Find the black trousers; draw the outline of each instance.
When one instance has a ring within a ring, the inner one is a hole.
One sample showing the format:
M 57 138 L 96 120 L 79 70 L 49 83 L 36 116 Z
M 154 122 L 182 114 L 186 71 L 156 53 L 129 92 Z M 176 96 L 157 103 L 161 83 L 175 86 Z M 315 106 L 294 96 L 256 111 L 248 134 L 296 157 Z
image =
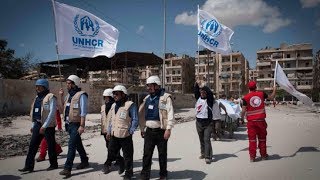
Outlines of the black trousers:
M 211 137 L 213 126 L 213 121 L 211 120 L 196 120 L 196 127 L 198 134 L 200 142 L 200 147 L 201 155 L 205 155 L 203 156 L 207 159 L 211 159 L 212 157 L 212 147 L 210 139 Z
M 120 149 L 118 153 L 117 152 L 116 163 L 118 164 L 122 163 L 124 160 L 122 156 L 120 154 Z M 102 134 L 105 140 L 106 144 L 107 151 L 109 148 L 109 142 L 111 142 L 107 139 L 105 134 Z M 107 159 L 106 162 L 103 164 L 107 165 Z
M 56 145 L 55 136 L 55 129 L 54 127 L 50 127 L 46 128 L 45 133 L 44 135 L 39 133 L 39 131 L 42 125 L 40 122 L 36 122 L 33 128 L 31 139 L 27 156 L 25 163 L 25 167 L 32 169 L 34 169 L 35 159 L 36 153 L 38 152 L 39 146 L 43 138 L 45 138 L 47 142 L 48 146 L 48 151 L 50 166 L 58 166 L 57 159 L 57 155 L 55 149 L 55 143 Z
M 157 146 L 159 156 L 160 176 L 167 176 L 167 144 L 168 140 L 164 139 L 164 136 L 165 130 L 158 128 L 155 129 L 147 128 L 145 133 L 144 140 L 144 145 L 143 164 L 143 168 L 141 174 L 143 176 L 147 178 L 150 178 L 150 174 L 152 159 L 153 154 L 155 146 Z
M 123 154 L 125 171 L 125 175 L 130 177 L 133 176 L 133 155 L 134 151 L 133 146 L 132 135 L 129 136 L 124 138 L 119 138 L 112 136 L 111 137 L 109 144 L 108 151 L 108 155 L 106 163 L 106 165 L 111 166 L 112 162 L 116 160 L 117 160 L 117 156 L 121 148 L 122 148 Z

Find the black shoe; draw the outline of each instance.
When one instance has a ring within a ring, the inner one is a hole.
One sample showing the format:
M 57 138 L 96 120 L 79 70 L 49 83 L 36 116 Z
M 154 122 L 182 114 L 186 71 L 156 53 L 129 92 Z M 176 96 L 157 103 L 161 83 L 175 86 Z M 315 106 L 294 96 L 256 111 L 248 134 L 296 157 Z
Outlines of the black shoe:
M 33 172 L 33 168 L 23 167 L 25 168 L 19 169 L 18 170 L 18 171 L 23 172 Z
M 71 177 L 71 171 L 66 169 L 63 170 L 58 174 L 63 175 L 67 178 L 70 177 Z
M 55 170 L 53 169 L 58 169 L 58 165 L 54 166 L 51 166 L 46 169 L 48 171 Z
M 132 176 L 126 175 L 124 175 L 123 178 L 123 180 L 131 180 L 132 178 Z
M 108 165 L 104 165 L 103 171 L 105 175 L 106 174 L 107 174 L 111 172 L 110 166 Z
M 82 162 L 75 168 L 78 169 L 83 169 L 89 167 L 89 163 L 87 162 Z
M 160 176 L 160 180 L 167 180 L 167 176 Z

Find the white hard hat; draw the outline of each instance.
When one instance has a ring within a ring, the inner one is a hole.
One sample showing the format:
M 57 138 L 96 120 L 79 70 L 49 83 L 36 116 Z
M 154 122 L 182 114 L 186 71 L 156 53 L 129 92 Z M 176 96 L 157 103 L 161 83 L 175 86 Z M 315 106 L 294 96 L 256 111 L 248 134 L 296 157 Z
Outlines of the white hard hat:
M 73 81 L 76 86 L 79 86 L 80 82 L 80 78 L 78 76 L 74 75 L 70 75 L 67 79 L 68 80 Z
M 112 98 L 113 94 L 112 91 L 113 93 L 113 89 L 109 88 L 107 89 L 105 89 L 103 93 L 103 96 L 111 96 Z
M 128 95 L 128 93 L 126 87 L 122 85 L 117 85 L 113 88 L 113 92 L 117 91 L 121 91 L 125 94 Z
M 147 79 L 146 84 L 150 84 L 154 83 L 160 86 L 161 84 L 160 78 L 157 76 L 151 76 Z

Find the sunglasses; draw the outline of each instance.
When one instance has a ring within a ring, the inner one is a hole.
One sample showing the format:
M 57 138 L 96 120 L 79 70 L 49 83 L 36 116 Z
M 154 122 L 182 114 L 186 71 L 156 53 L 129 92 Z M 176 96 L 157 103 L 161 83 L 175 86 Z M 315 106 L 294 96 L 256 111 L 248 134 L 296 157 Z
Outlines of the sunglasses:
M 121 92 L 120 91 L 117 91 L 113 92 L 113 95 L 117 95 L 117 96 L 121 94 Z

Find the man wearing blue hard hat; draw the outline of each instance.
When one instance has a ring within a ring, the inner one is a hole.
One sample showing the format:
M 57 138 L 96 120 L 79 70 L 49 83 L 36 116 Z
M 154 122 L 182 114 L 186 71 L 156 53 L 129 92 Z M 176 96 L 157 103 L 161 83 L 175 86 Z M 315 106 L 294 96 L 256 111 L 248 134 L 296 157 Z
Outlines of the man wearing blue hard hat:
M 42 139 L 45 138 L 48 144 L 48 150 L 50 165 L 47 169 L 47 171 L 57 169 L 58 167 L 57 159 L 57 155 L 55 149 L 56 142 L 55 141 L 55 129 L 56 123 L 55 119 L 56 113 L 56 103 L 57 99 L 55 95 L 49 92 L 49 84 L 48 80 L 44 79 L 38 79 L 35 84 L 36 88 L 37 95 L 31 106 L 30 117 L 31 115 L 32 125 L 30 131 L 32 134 L 28 152 L 24 168 L 18 170 L 24 172 L 33 172 L 34 168 L 35 161 L 35 157 Z

